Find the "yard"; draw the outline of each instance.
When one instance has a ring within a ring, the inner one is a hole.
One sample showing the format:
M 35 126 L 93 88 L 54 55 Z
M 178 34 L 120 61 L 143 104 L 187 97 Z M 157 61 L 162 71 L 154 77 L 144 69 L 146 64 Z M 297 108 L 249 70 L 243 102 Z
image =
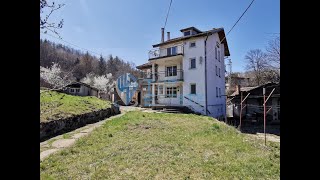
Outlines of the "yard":
M 83 97 L 79 96 L 75 96 L 62 93 L 59 93 L 55 91 L 46 91 L 40 90 L 40 104 L 40 122 L 54 120 L 61 118 L 69 117 L 75 115 L 82 114 L 98 110 L 107 108 L 111 106 L 110 102 L 102 100 L 96 97 L 90 96 Z
M 132 111 L 127 113 L 123 116 L 108 121 L 102 126 L 93 131 L 91 134 L 78 140 L 75 145 L 50 156 L 40 163 L 41 179 L 280 179 L 280 143 L 268 142 L 268 146 L 265 148 L 263 141 L 240 133 L 237 130 L 209 117 L 190 114 L 149 113 L 145 112 Z

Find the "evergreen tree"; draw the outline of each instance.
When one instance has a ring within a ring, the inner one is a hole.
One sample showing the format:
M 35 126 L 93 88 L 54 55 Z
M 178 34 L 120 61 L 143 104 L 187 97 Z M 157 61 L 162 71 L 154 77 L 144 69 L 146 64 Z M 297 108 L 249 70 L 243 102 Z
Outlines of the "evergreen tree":
M 103 55 L 100 55 L 99 62 L 99 75 L 104 75 L 106 72 L 106 63 L 102 56 Z

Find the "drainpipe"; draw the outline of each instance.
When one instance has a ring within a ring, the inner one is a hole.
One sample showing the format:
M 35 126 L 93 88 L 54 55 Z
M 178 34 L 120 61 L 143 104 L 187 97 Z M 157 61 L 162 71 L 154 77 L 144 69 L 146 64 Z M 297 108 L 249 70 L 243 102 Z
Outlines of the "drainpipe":
M 206 48 L 207 40 L 209 35 L 208 32 L 206 38 L 204 42 L 205 52 L 205 56 L 204 60 L 205 62 L 204 61 L 205 69 L 205 114 L 208 115 L 207 110 L 207 53 Z

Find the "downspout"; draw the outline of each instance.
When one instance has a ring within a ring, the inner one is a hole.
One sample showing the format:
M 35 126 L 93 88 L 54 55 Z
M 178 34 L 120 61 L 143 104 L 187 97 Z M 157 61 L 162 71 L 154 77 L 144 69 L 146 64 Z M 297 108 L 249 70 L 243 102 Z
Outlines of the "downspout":
M 205 59 L 204 57 L 205 64 L 204 62 L 205 66 L 205 114 L 208 115 L 207 112 L 207 53 L 206 48 L 207 40 L 209 35 L 208 32 L 206 38 L 204 42 L 205 48 Z

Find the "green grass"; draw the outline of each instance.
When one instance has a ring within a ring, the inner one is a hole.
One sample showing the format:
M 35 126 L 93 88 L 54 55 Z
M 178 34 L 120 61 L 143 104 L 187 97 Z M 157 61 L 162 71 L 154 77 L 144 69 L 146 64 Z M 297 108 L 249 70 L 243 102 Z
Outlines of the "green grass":
M 54 120 L 61 118 L 69 117 L 75 115 L 82 114 L 110 107 L 110 102 L 102 100 L 96 97 L 90 96 L 80 97 L 82 96 L 74 96 L 66 94 L 53 91 L 44 91 L 40 90 L 40 97 L 40 122 Z
M 212 118 L 203 116 L 184 114 L 147 113 L 139 112 L 129 112 L 123 116 L 109 121 L 102 126 L 93 131 L 89 136 L 79 139 L 75 145 L 49 157 L 40 163 L 41 179 L 162 179 L 280 179 L 280 147 L 279 143 L 269 143 L 267 148 L 263 145 L 263 141 L 257 139 L 253 139 L 222 123 Z

